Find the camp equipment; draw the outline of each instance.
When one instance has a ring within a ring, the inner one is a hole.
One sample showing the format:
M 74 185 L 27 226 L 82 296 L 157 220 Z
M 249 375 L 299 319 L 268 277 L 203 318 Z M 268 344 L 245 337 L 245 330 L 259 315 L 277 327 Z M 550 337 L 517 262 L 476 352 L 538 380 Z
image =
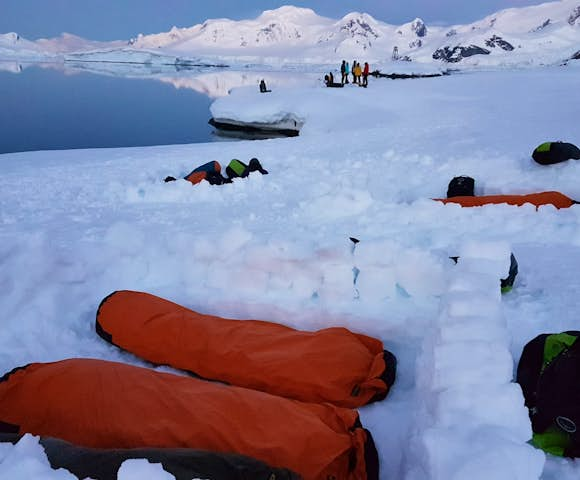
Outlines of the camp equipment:
M 527 203 L 535 205 L 536 209 L 544 205 L 552 205 L 558 209 L 570 207 L 578 202 L 559 192 L 553 191 L 544 192 L 522 195 L 500 195 L 478 196 L 461 196 L 444 199 L 438 198 L 434 200 L 444 203 L 455 203 L 465 207 L 473 207 L 482 206 L 490 204 L 508 204 L 517 206 L 521 206 Z
M 474 196 L 474 189 L 475 181 L 473 178 L 466 176 L 459 176 L 453 178 L 450 182 L 448 186 L 447 194 L 447 198 L 455 197 L 460 196 Z
M 96 318 L 96 331 L 103 339 L 115 345 L 155 364 L 168 365 L 191 372 L 201 377 L 309 402 L 330 402 L 339 406 L 353 408 L 384 398 L 395 379 L 396 358 L 384 349 L 381 341 L 365 335 L 353 333 L 345 328 L 334 327 L 312 332 L 298 330 L 276 323 L 254 320 L 236 320 L 198 313 L 164 299 L 146 293 L 130 291 L 116 291 L 101 302 Z
M 533 431 L 533 443 L 540 448 L 555 455 L 574 457 L 580 457 L 580 350 L 579 331 L 568 331 L 557 334 L 541 334 L 528 343 L 524 348 L 517 370 L 517 381 L 522 387 L 526 406 L 528 407 Z
M 362 428 L 357 411 L 324 404 L 304 403 L 256 391 L 148 369 L 120 363 L 89 359 L 71 359 L 52 363 L 35 363 L 12 371 L 0 378 L 0 432 L 12 429 L 11 433 L 28 433 L 59 438 L 80 446 L 95 448 L 189 448 L 221 453 L 234 453 L 254 458 L 269 465 L 294 471 L 307 480 L 327 480 L 331 478 L 350 480 L 378 479 L 378 456 L 369 432 Z
M 549 165 L 563 162 L 570 159 L 580 159 L 580 149 L 571 143 L 557 142 L 547 142 L 538 146 L 532 153 L 532 158 L 538 163 L 542 165 Z

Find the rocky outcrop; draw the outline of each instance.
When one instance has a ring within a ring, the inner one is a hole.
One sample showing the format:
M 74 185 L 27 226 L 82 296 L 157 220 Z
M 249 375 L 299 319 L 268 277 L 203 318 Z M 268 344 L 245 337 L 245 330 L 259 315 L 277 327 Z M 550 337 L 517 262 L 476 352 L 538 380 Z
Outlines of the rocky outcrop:
M 449 47 L 447 46 L 439 49 L 434 52 L 432 56 L 433 59 L 440 60 L 450 63 L 456 63 L 461 61 L 462 59 L 476 55 L 486 55 L 490 54 L 490 50 L 485 49 L 476 45 L 470 45 L 466 47 L 462 46 Z
M 540 31 L 544 29 L 546 27 L 551 24 L 551 19 L 549 18 L 542 23 L 542 24 L 535 28 L 529 31 L 531 32 L 531 33 Z
M 573 55 L 572 56 L 570 59 L 573 60 L 580 60 L 580 50 L 578 51 Z
M 515 49 L 514 48 L 510 43 L 506 41 L 501 37 L 497 35 L 493 35 L 491 38 L 485 41 L 486 46 L 493 48 L 498 47 L 506 51 L 512 51 Z
M 572 26 L 574 26 L 579 18 L 580 18 L 580 5 L 573 10 L 568 19 L 568 23 Z
M 423 37 L 427 35 L 427 28 L 425 24 L 422 19 L 418 18 L 416 18 L 411 24 L 411 29 L 417 36 L 418 37 Z
M 421 39 L 416 39 L 409 43 L 409 48 L 413 49 L 416 48 L 420 48 L 423 44 Z
M 341 27 L 341 32 L 345 33 L 353 37 L 358 36 L 362 36 L 368 38 L 372 37 L 375 39 L 379 37 L 378 35 L 364 18 L 352 18 Z
M 257 33 L 255 42 L 259 43 L 260 41 L 268 43 L 280 43 L 286 40 L 295 40 L 299 39 L 303 36 L 298 29 L 275 23 L 271 23 L 260 29 Z

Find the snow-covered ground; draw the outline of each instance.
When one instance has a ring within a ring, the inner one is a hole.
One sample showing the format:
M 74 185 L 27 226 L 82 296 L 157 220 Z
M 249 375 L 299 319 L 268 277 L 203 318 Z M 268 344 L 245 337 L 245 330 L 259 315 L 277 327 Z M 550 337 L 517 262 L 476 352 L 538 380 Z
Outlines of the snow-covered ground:
M 0 201 L 0 373 L 26 363 L 77 357 L 101 358 L 143 365 L 142 361 L 103 342 L 94 331 L 94 318 L 99 301 L 113 290 L 130 289 L 153 293 L 202 312 L 234 318 L 267 319 L 307 330 L 339 325 L 380 338 L 399 360 L 398 380 L 386 400 L 360 409 L 363 424 L 372 431 L 381 457 L 381 479 L 536 479 L 578 479 L 580 468 L 572 461 L 548 458 L 525 443 L 531 434 L 519 387 L 509 382 L 524 344 L 539 333 L 578 329 L 578 266 L 580 262 L 580 206 L 565 210 L 499 205 L 467 209 L 430 200 L 444 195 L 450 178 L 461 174 L 476 178 L 476 194 L 513 193 L 556 190 L 580 200 L 579 165 L 573 161 L 545 168 L 532 162 L 531 150 L 544 141 L 561 140 L 579 144 L 577 90 L 580 68 L 571 66 L 521 71 L 467 73 L 436 78 L 398 81 L 371 78 L 369 88 L 328 89 L 311 81 L 299 86 L 280 86 L 264 96 L 254 87 L 237 89 L 213 106 L 261 119 L 281 110 L 300 114 L 306 121 L 300 138 L 160 147 L 1 154 Z M 51 472 L 34 440 L 29 437 L 20 446 L 0 445 L 0 479 L 70 479 L 66 472 Z M 245 161 L 258 156 L 270 175 L 255 174 L 226 186 L 161 181 L 166 175 L 181 176 L 208 160 L 218 160 L 224 168 L 232 157 Z M 500 297 L 498 276 L 507 271 L 509 250 L 518 258 L 520 272 L 513 291 Z M 450 255 L 460 255 L 464 261 L 454 265 Z M 148 478 L 167 478 L 153 469 Z M 349 235 L 361 240 L 354 250 Z

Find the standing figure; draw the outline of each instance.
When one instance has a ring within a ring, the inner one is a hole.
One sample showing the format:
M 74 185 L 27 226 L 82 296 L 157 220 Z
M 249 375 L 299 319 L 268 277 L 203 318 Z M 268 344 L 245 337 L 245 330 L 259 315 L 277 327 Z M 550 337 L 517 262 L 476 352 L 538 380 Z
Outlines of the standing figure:
M 340 68 L 342 77 L 341 80 L 341 84 L 343 84 L 344 85 L 346 76 L 346 65 L 345 60 L 343 60 Z M 346 83 L 348 83 L 348 79 L 346 79 L 347 80 Z
M 353 79 L 353 84 L 356 83 L 356 76 L 355 71 L 357 63 L 356 60 L 353 60 L 351 68 L 351 71 Z
M 344 83 L 348 84 L 349 82 L 348 77 L 350 73 L 350 67 L 348 63 L 349 62 L 345 62 L 345 81 Z
M 362 86 L 367 87 L 368 85 L 369 66 L 370 65 L 366 62 L 365 62 L 363 71 L 362 73 L 363 77 L 363 81 Z
M 360 64 L 360 63 L 357 62 L 355 68 L 354 75 L 355 81 L 360 87 L 361 83 L 361 79 L 362 71 Z

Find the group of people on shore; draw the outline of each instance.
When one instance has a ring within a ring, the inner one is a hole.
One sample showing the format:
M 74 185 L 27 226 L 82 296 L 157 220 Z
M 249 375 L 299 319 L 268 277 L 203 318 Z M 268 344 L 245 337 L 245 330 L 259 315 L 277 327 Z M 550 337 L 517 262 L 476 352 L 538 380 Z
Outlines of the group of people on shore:
M 368 85 L 368 76 L 370 72 L 370 68 L 368 62 L 365 62 L 363 67 L 361 67 L 360 63 L 354 60 L 351 65 L 344 60 L 343 60 L 340 67 L 341 75 L 341 82 L 339 83 L 334 81 L 334 76 L 332 71 L 325 75 L 324 80 L 327 87 L 342 87 L 346 84 L 349 84 L 349 75 L 352 75 L 352 84 L 358 85 L 366 88 Z
M 352 83 L 355 84 L 366 87 L 368 85 L 369 65 L 366 61 L 363 68 L 360 63 L 354 60 L 351 67 L 345 60 L 343 60 L 340 68 L 342 77 L 340 82 L 343 84 L 349 84 L 349 74 L 353 75 L 352 76 Z M 362 82 L 360 81 L 362 76 Z

